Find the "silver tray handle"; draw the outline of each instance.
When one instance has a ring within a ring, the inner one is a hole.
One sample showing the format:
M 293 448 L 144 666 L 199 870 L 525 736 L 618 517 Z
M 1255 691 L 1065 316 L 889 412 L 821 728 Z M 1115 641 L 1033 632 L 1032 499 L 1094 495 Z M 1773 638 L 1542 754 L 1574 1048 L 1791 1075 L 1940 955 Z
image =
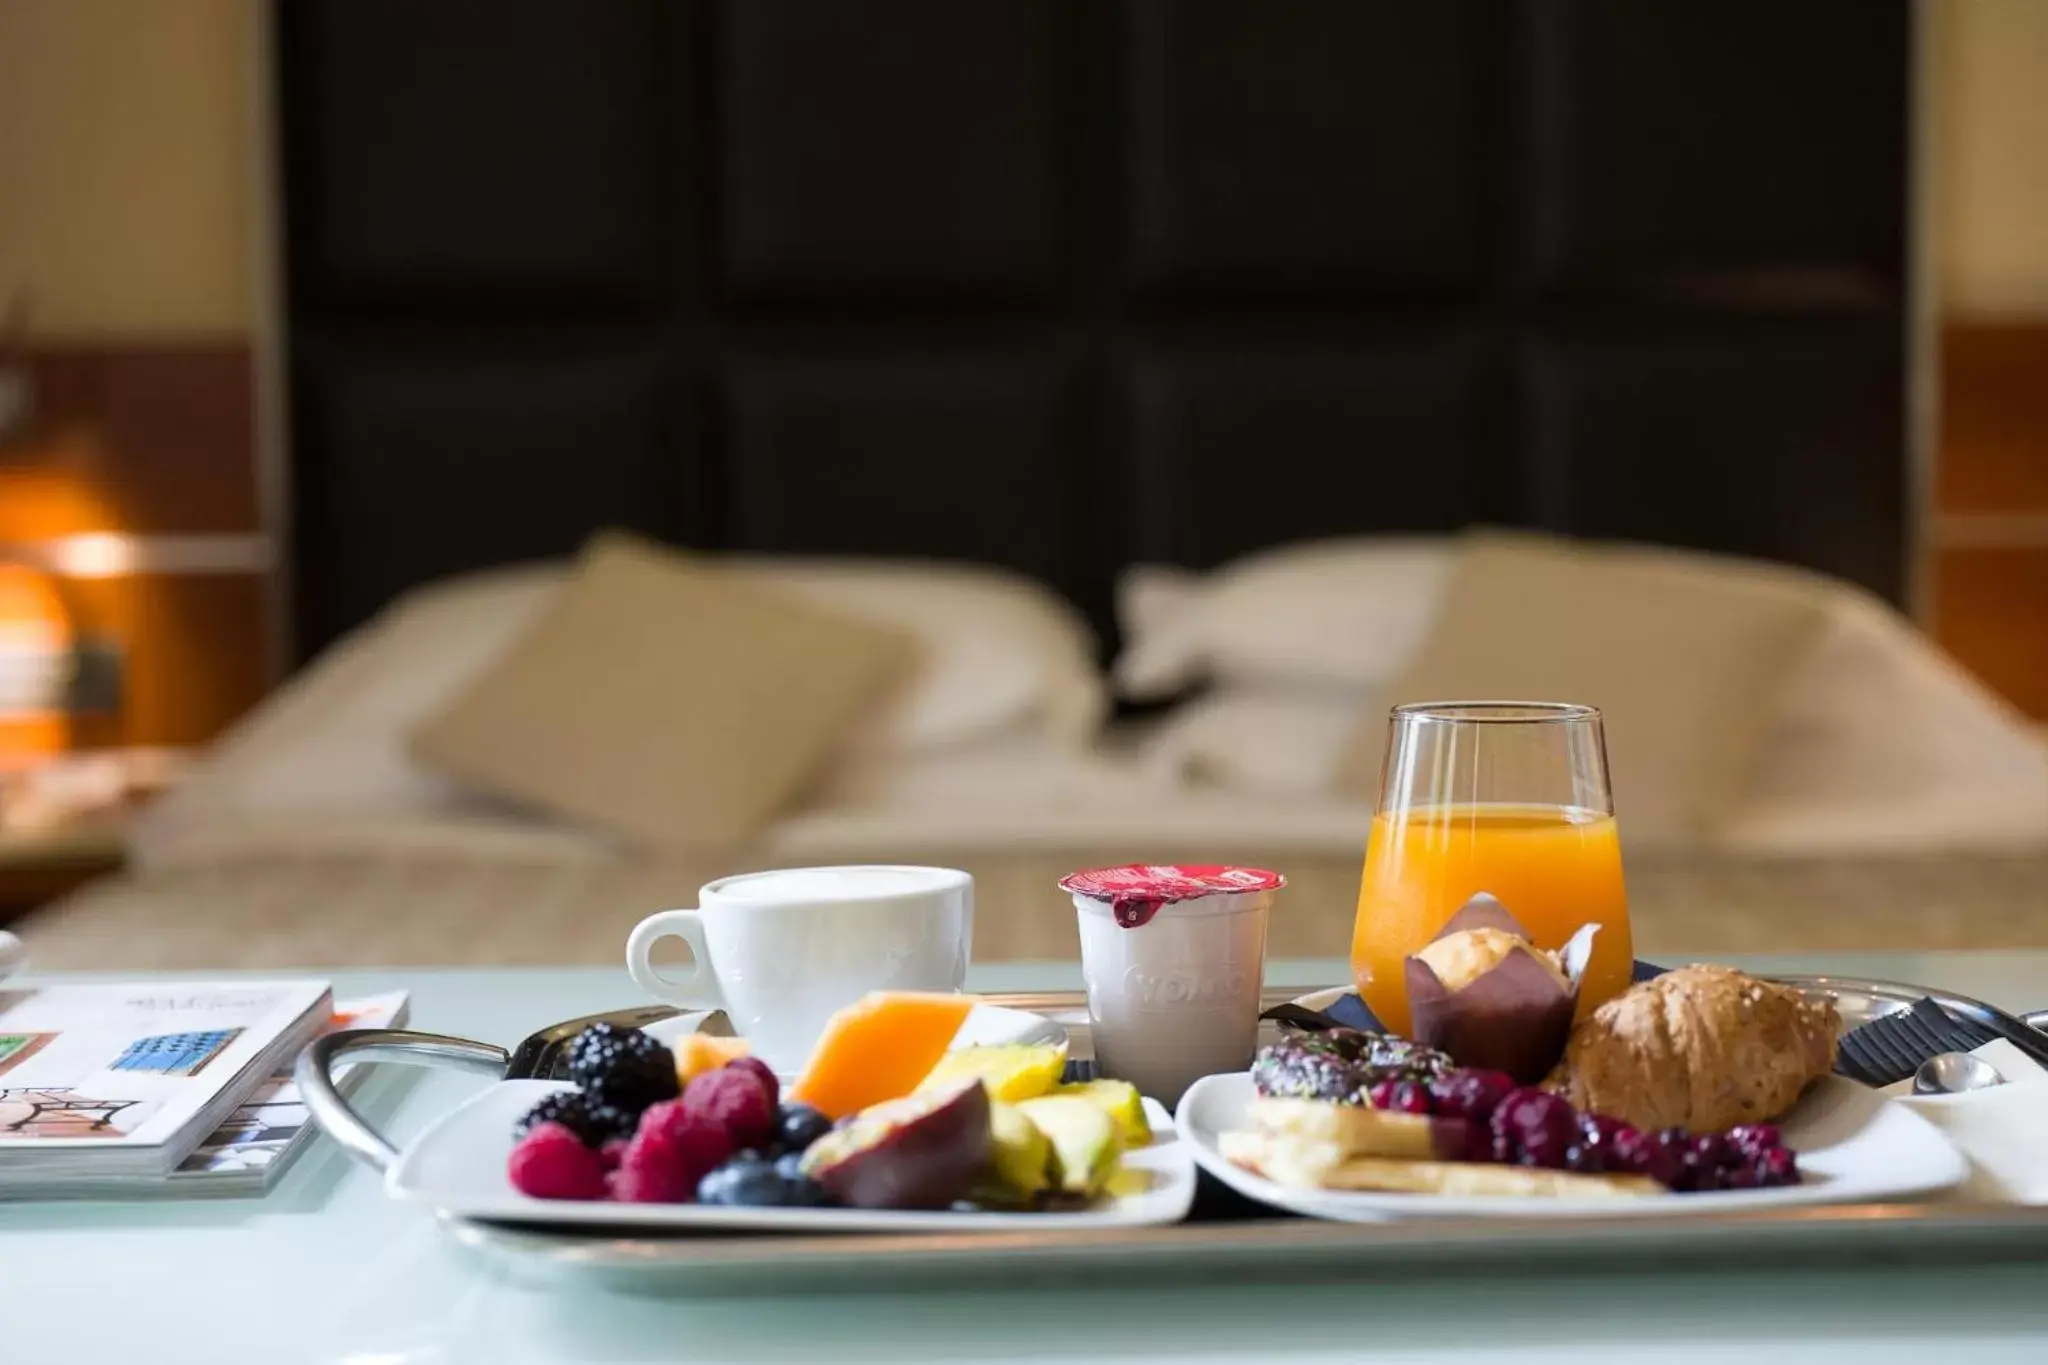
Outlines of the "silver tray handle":
M 344 1060 L 449 1067 L 502 1078 L 509 1060 L 508 1052 L 494 1045 L 450 1036 L 405 1030 L 371 1029 L 340 1031 L 314 1040 L 300 1055 L 294 1067 L 294 1081 L 312 1119 L 350 1155 L 382 1173 L 398 1160 L 398 1151 L 352 1108 L 333 1080 L 336 1066 Z

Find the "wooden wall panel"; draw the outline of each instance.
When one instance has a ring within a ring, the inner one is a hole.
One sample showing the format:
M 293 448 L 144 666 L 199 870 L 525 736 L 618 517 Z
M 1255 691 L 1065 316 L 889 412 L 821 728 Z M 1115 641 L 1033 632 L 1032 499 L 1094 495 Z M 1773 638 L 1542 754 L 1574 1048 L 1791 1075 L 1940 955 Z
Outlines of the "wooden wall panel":
M 1933 631 L 1944 648 L 2030 714 L 2048 720 L 2048 322 L 1975 323 L 1953 322 L 1942 330 L 1942 414 L 1933 524 Z
M 134 538 L 145 552 L 153 536 L 252 536 L 263 530 L 257 486 L 251 353 L 245 342 L 49 347 L 29 355 L 37 396 L 37 420 L 29 439 L 10 446 L 0 460 L 0 554 L 11 544 L 45 560 L 64 537 L 107 532 Z M 261 573 L 139 573 L 65 580 L 62 586 L 82 636 L 109 643 L 121 655 L 124 696 L 118 716 L 80 716 L 72 730 L 75 744 L 191 745 L 206 742 L 260 699 L 268 684 L 268 578 Z
M 1955 324 L 1945 328 L 1942 340 L 1942 422 L 1937 497 L 1937 509 L 1944 514 L 2048 514 L 2048 324 Z
M 25 539 L 90 530 L 116 530 L 134 534 L 250 532 L 260 527 L 255 465 L 253 374 L 250 350 L 244 342 L 49 350 L 31 355 L 38 410 L 37 434 L 27 449 L 11 452 L 0 474 L 44 488 L 53 503 L 67 506 L 61 516 L 14 498 L 0 499 L 0 539 Z M 103 524 L 78 525 L 82 507 Z
M 1943 645 L 2002 693 L 2033 716 L 2048 718 L 2048 548 L 1954 550 L 1943 552 L 1937 559 L 1934 597 L 1938 636 Z

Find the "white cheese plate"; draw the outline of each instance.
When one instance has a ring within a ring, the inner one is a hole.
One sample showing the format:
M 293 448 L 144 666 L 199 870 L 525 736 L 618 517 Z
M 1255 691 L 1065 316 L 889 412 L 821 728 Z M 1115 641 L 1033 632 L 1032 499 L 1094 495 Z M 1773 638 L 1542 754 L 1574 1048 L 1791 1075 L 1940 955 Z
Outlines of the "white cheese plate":
M 1678 1213 L 1771 1210 L 1800 1205 L 1889 1202 L 1926 1197 L 1953 1188 L 1967 1178 L 1967 1162 L 1932 1124 L 1909 1108 L 1866 1087 L 1833 1076 L 1819 1080 L 1779 1123 L 1788 1144 L 1798 1153 L 1802 1184 L 1771 1189 L 1660 1194 L 1633 1198 L 1475 1197 L 1306 1189 L 1279 1184 L 1227 1161 L 1220 1149 L 1221 1133 L 1248 1128 L 1256 1089 L 1248 1071 L 1208 1076 L 1192 1085 L 1177 1107 L 1176 1127 L 1197 1165 L 1239 1193 L 1273 1207 L 1309 1217 L 1358 1222 L 1427 1218 L 1561 1218 L 1667 1216 Z

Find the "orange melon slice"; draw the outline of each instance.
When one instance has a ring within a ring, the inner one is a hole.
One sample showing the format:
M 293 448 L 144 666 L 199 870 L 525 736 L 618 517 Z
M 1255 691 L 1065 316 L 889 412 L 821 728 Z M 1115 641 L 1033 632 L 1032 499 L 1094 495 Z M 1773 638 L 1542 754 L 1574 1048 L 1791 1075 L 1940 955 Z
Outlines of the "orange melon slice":
M 672 1045 L 678 1081 L 684 1085 L 701 1073 L 717 1069 L 738 1058 L 749 1055 L 749 1044 L 742 1038 L 698 1033 L 682 1036 Z
M 876 1104 L 911 1094 L 946 1051 L 975 1003 L 972 996 L 923 992 L 875 991 L 833 1015 L 801 1075 L 789 1089 L 790 1097 L 813 1106 L 835 1120 Z

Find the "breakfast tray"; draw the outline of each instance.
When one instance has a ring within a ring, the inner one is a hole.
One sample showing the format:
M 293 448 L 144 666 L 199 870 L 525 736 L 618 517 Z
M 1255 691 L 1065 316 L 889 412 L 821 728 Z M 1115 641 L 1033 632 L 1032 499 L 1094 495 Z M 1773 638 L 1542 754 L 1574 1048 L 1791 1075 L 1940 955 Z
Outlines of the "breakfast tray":
M 1189 1222 L 1168 1227 L 1015 1232 L 648 1235 L 641 1231 L 573 1232 L 439 1216 L 456 1241 L 516 1273 L 592 1277 L 622 1289 L 678 1296 L 722 1296 L 1005 1283 L 1079 1282 L 1136 1269 L 1188 1279 L 1322 1281 L 1471 1272 L 1486 1267 L 1628 1264 L 1653 1251 L 1662 1263 L 1830 1261 L 1949 1262 L 2048 1260 L 2048 1208 L 1950 1202 L 1810 1206 L 1766 1211 L 1703 1211 L 1614 1219 L 1426 1219 L 1373 1224 L 1339 1223 L 1287 1216 L 1242 1199 L 1206 1178 Z M 382 1171 L 399 1155 L 328 1080 L 344 1060 L 462 1068 L 500 1079 L 558 1075 L 569 1039 L 598 1017 L 640 1027 L 676 1013 L 666 1007 L 643 1007 L 559 1023 L 513 1048 L 395 1029 L 336 1033 L 311 1045 L 298 1071 L 314 1118 L 351 1156 Z M 1833 977 L 1777 978 L 1835 998 L 1846 1030 L 1929 997 L 1962 1019 L 2009 1018 L 1978 1001 L 1916 986 Z M 1092 1057 L 1084 997 L 1078 991 L 985 995 L 994 1004 L 1045 1014 L 1067 1028 L 1072 1058 Z M 1300 992 L 1277 990 L 1266 995 L 1266 1006 L 1281 1005 Z M 2048 1011 L 2024 1017 L 2028 1025 L 2048 1033 Z

